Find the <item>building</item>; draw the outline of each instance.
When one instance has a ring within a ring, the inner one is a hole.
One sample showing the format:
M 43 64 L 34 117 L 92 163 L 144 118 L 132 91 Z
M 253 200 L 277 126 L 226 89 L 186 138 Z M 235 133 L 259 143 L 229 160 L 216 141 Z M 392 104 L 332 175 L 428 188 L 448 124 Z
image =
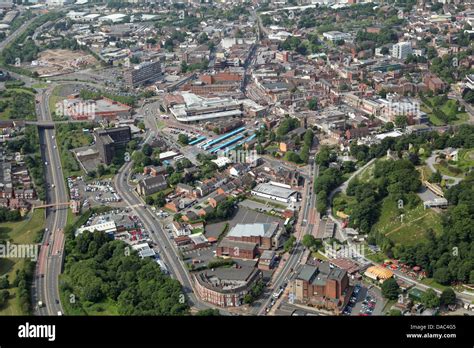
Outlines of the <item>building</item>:
M 197 294 L 202 300 L 221 307 L 237 307 L 243 304 L 244 297 L 262 277 L 261 271 L 252 266 L 242 266 L 236 265 L 235 269 L 222 267 L 210 270 L 206 270 L 194 275 L 195 286 Z
M 352 37 L 351 36 L 350 34 L 337 31 L 329 31 L 331 32 L 327 32 L 323 33 L 323 37 L 328 40 L 332 42 L 337 42 L 341 40 L 348 40 Z
M 111 121 L 116 120 L 119 118 L 130 118 L 132 108 L 128 105 L 106 98 L 95 100 L 89 100 L 85 101 L 79 98 L 71 98 L 69 99 L 64 99 L 61 106 L 63 110 L 64 115 L 72 118 L 76 120 L 106 120 Z
M 94 131 L 95 140 L 97 149 L 101 158 L 104 163 L 109 164 L 111 163 L 115 155 L 116 149 L 125 146 L 131 139 L 131 129 L 127 126 L 113 128 L 103 129 Z
M 178 121 L 186 123 L 212 120 L 235 117 L 243 117 L 243 106 L 242 101 L 235 100 L 228 98 L 221 98 L 217 97 L 213 98 L 203 98 L 192 93 L 182 92 L 182 95 L 184 103 L 173 106 L 169 109 L 171 113 Z
M 251 194 L 271 200 L 275 200 L 284 203 L 297 202 L 299 197 L 299 193 L 291 188 L 291 186 L 274 182 L 270 182 L 266 183 L 262 183 L 256 186 L 251 192 Z
M 138 183 L 136 188 L 138 193 L 142 196 L 147 196 L 163 190 L 167 188 L 168 186 L 166 179 L 163 175 L 156 175 L 158 176 L 154 176 L 147 178 L 144 179 Z
M 218 246 L 217 248 L 216 255 L 220 257 L 228 257 L 240 259 L 254 259 L 258 255 L 258 251 L 257 244 L 253 242 L 246 242 L 234 240 L 228 238 L 224 238 Z
M 237 224 L 228 233 L 226 238 L 236 241 L 256 243 L 261 250 L 268 250 L 273 248 L 275 249 L 280 246 L 280 241 L 283 230 L 282 230 L 277 222 L 271 223 L 264 223 L 242 224 Z
M 269 270 L 273 269 L 276 264 L 277 260 L 277 257 L 275 251 L 270 250 L 266 250 L 264 251 L 263 251 L 259 259 L 258 268 L 265 271 L 269 271 Z
M 161 65 L 161 61 L 156 61 L 152 62 L 145 62 L 128 69 L 124 73 L 124 79 L 127 84 L 133 87 L 138 87 L 136 86 L 142 85 L 148 82 L 151 82 L 158 79 L 162 75 Z
M 96 231 L 107 233 L 114 233 L 117 231 L 117 227 L 115 221 L 109 221 L 107 222 L 88 226 L 77 229 L 75 234 L 76 236 L 86 231 L 92 233 Z
M 433 74 L 426 74 L 423 79 L 423 83 L 426 85 L 429 90 L 435 93 L 441 92 L 445 90 L 446 88 L 446 84 L 437 76 Z
M 385 268 L 380 266 L 371 266 L 365 271 L 364 275 L 371 279 L 379 282 L 382 283 L 386 280 L 392 277 L 393 277 L 393 272 L 388 269 Z
M 335 267 L 331 267 L 328 262 L 323 261 L 315 265 L 304 265 L 298 273 L 296 277 L 290 284 L 290 292 L 294 294 L 294 299 L 302 303 L 322 306 L 331 309 L 340 309 L 343 304 L 347 302 L 348 297 L 350 296 L 349 287 L 349 279 L 346 271 Z
M 393 45 L 392 50 L 392 57 L 396 58 L 400 60 L 405 60 L 408 56 L 409 55 L 413 53 L 412 47 L 410 42 L 400 42 L 398 43 Z
M 154 249 L 150 248 L 149 244 L 147 243 L 141 243 L 132 246 L 132 249 L 138 252 L 139 257 L 142 259 L 149 257 L 155 258 L 156 257 L 156 253 Z

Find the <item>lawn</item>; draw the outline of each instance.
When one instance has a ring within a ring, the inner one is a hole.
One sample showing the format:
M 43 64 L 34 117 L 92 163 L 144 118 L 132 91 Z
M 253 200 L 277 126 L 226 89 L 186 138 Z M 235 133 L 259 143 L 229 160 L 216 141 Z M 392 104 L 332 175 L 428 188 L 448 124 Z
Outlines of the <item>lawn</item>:
M 375 230 L 383 234 L 395 243 L 399 243 L 405 245 L 413 245 L 425 240 L 427 231 L 431 228 L 435 234 L 440 234 L 442 229 L 441 222 L 441 216 L 432 209 L 424 210 L 422 202 L 414 208 L 410 209 L 406 206 L 403 213 L 405 215 L 401 224 L 400 213 L 396 202 L 390 198 L 386 198 L 382 204 L 382 211 L 379 220 L 374 227 Z
M 443 175 L 454 177 L 462 178 L 465 176 L 464 175 L 461 171 L 461 173 L 456 172 L 454 168 L 458 168 L 447 163 L 440 163 L 438 164 L 434 164 L 434 167 Z
M 84 133 L 81 126 L 83 124 L 74 124 L 75 129 L 70 129 L 70 124 L 61 124 L 56 127 L 57 133 L 57 144 L 58 144 L 63 172 L 65 177 L 74 176 L 80 176 L 84 175 L 84 171 L 77 161 L 74 155 L 70 150 L 76 148 L 90 145 L 93 140 L 92 134 Z
M 458 162 L 457 166 L 461 169 L 466 172 L 472 167 L 474 167 L 474 149 L 460 149 L 459 152 L 458 158 Z
M 36 88 L 40 89 L 43 88 L 47 88 L 49 85 L 47 83 L 43 82 L 39 82 L 39 83 L 32 84 L 31 86 L 32 88 Z
M 429 286 L 442 291 L 447 288 L 449 287 L 447 286 L 445 286 L 438 283 L 433 279 L 431 278 L 425 278 L 420 281 L 421 283 Z
M 64 98 L 60 96 L 60 92 L 61 86 L 56 86 L 53 90 L 50 96 L 48 104 L 49 105 L 49 109 L 51 113 L 55 112 L 57 103 L 62 101 Z M 53 119 L 61 119 L 61 117 L 57 116 L 53 116 Z
M 421 106 L 421 110 L 427 113 L 430 121 L 434 126 L 442 126 L 447 123 L 440 119 L 432 113 L 432 110 L 430 106 L 424 104 Z M 466 123 L 469 119 L 469 115 L 465 112 L 456 112 L 457 119 L 449 122 L 449 124 L 456 125 Z M 446 115 L 450 114 L 455 106 L 456 101 L 450 99 L 445 102 L 440 108 Z M 434 97 L 428 98 L 433 106 L 435 98 Z
M 8 222 L 0 224 L 0 239 L 10 240 L 12 243 L 19 244 L 27 244 L 36 243 L 39 233 L 44 229 L 45 221 L 45 216 L 44 209 L 37 209 L 23 220 L 18 222 Z M 15 277 L 15 271 L 23 268 L 25 263 L 25 259 L 0 259 L 0 276 L 7 275 L 10 283 L 14 281 Z M 5 307 L 0 310 L 0 315 L 26 315 L 22 311 L 16 298 L 17 288 L 9 288 L 8 290 L 11 295 Z
M 335 215 L 336 217 L 337 211 L 341 211 L 348 215 L 351 215 L 352 209 L 352 208 L 357 202 L 355 197 L 347 196 L 348 195 L 342 193 L 341 191 L 334 196 L 332 204 L 333 211 L 333 215 Z

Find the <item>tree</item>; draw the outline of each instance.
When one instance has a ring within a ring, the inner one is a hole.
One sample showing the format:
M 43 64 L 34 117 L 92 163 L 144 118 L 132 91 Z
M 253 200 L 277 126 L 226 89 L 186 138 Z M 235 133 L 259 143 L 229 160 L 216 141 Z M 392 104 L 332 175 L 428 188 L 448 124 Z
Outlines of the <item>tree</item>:
M 402 128 L 406 127 L 407 123 L 407 117 L 402 115 L 398 115 L 400 116 L 396 116 L 395 121 L 395 123 L 396 127 L 401 128 Z
M 321 242 L 320 241 L 315 239 L 313 235 L 304 235 L 303 240 L 302 238 L 302 243 L 306 248 L 311 250 L 319 248 L 321 246 Z
M 381 285 L 382 291 L 382 295 L 386 298 L 390 300 L 395 300 L 398 298 L 399 290 L 399 286 L 394 278 L 389 278 L 383 282 L 382 287 Z
M 440 298 L 439 298 L 434 290 L 430 288 L 426 292 L 422 294 L 421 299 L 421 303 L 427 308 L 435 308 L 439 307 L 440 303 Z
M 440 304 L 446 306 L 450 305 L 454 305 L 456 302 L 456 295 L 453 289 L 451 288 L 446 288 L 442 293 L 440 297 Z
M 437 269 L 436 269 L 433 274 L 433 278 L 438 282 L 441 284 L 448 284 L 451 282 L 451 278 L 448 270 L 446 267 L 442 267 Z
M 9 281 L 7 277 L 6 276 L 1 278 L 0 279 L 0 289 L 8 289 L 9 285 Z
M 149 157 L 150 156 L 151 156 L 153 152 L 153 148 L 149 144 L 145 144 L 143 147 L 142 151 L 144 155 Z
M 430 182 L 433 183 L 440 183 L 442 179 L 442 176 L 440 172 L 439 171 L 435 171 L 437 172 L 432 173 L 429 179 Z
M 291 252 L 295 244 L 296 240 L 296 239 L 293 235 L 284 243 L 284 248 L 285 252 Z
M 185 134 L 180 133 L 178 137 L 178 141 L 183 145 L 187 145 L 189 142 L 189 137 Z
M 210 309 L 201 310 L 196 313 L 196 316 L 220 316 L 220 313 L 218 309 L 214 309 L 208 308 Z
M 308 108 L 311 110 L 316 110 L 318 106 L 318 101 L 316 97 L 312 97 L 308 103 Z

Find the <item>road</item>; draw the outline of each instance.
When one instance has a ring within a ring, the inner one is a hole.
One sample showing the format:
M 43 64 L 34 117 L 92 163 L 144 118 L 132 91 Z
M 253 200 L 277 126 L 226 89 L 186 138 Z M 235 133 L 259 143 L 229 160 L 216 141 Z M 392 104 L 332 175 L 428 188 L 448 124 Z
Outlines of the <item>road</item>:
M 64 242 L 64 235 L 63 231 L 67 223 L 68 206 L 47 208 L 46 215 L 46 226 L 47 230 L 44 235 L 39 259 L 37 265 L 35 281 L 33 288 L 33 303 L 37 304 L 39 300 L 44 303 L 44 307 L 36 309 L 35 314 L 42 315 L 58 315 L 58 312 L 64 313 L 60 302 L 58 281 L 62 266 L 62 261 Z M 39 133 L 41 152 L 44 163 L 48 163 L 45 167 L 45 178 L 47 189 L 47 204 L 63 203 L 69 201 L 61 165 L 59 152 L 56 142 L 54 129 L 50 129 L 38 128 Z M 41 91 L 41 101 L 36 107 L 37 114 L 40 121 L 46 121 L 51 120 L 51 115 L 48 103 L 52 88 Z
M 35 315 L 55 315 L 63 311 L 59 299 L 58 278 L 61 271 L 64 238 L 61 230 L 65 227 L 67 220 L 67 207 L 61 208 L 46 208 L 46 214 L 45 231 L 41 245 L 32 292 L 32 301 L 35 306 L 40 301 L 44 302 L 44 307 L 35 309 Z M 49 162 L 45 167 L 46 197 L 48 203 L 66 202 L 68 198 L 60 162 L 59 154 L 54 137 L 55 133 L 54 129 L 40 129 L 38 131 L 41 152 L 43 163 Z M 39 121 L 51 121 L 48 103 L 51 90 L 39 91 L 42 102 L 36 105 L 36 112 Z M 0 43 L 0 51 L 24 32 L 36 17 L 35 17 L 22 24 L 19 28 Z M 11 75 L 24 81 L 28 87 L 35 81 L 31 78 L 12 73 Z M 52 184 L 56 188 L 51 188 Z
M 435 150 L 432 155 L 426 160 L 426 162 L 428 166 L 433 173 L 434 173 L 438 172 L 434 165 L 435 163 L 436 157 L 438 154 L 437 150 L 436 152 Z M 442 178 L 448 182 L 450 181 L 449 186 L 453 186 L 459 184 L 459 182 L 463 180 L 462 178 L 454 177 L 443 174 L 442 173 Z
M 186 267 L 181 261 L 177 250 L 174 244 L 169 238 L 168 234 L 162 228 L 156 216 L 146 206 L 142 200 L 128 181 L 133 163 L 129 162 L 122 167 L 114 178 L 114 185 L 118 193 L 134 213 L 143 223 L 145 227 L 150 233 L 151 238 L 158 247 L 160 256 L 168 267 L 170 274 L 182 284 L 185 296 L 187 297 L 189 305 L 199 310 L 211 308 L 217 308 L 200 300 L 194 293 L 193 289 L 191 276 Z M 156 122 L 153 122 L 153 116 L 149 116 L 144 120 L 151 131 L 147 136 L 144 143 L 150 143 L 157 131 Z M 221 314 L 226 314 L 225 310 L 218 308 Z
M 294 248 L 291 253 L 286 256 L 287 258 L 282 268 L 272 281 L 272 283 L 268 290 L 276 290 L 288 282 L 292 275 L 296 272 L 296 268 L 300 265 L 305 254 L 305 247 L 301 244 L 301 240 L 305 234 L 311 234 L 314 227 L 313 224 L 309 224 L 308 222 L 310 214 L 314 212 L 316 205 L 316 196 L 313 192 L 313 178 L 317 176 L 319 171 L 319 167 L 313 163 L 308 168 L 308 172 L 303 191 L 304 191 L 302 203 L 302 213 L 299 219 L 300 230 L 298 232 L 298 226 L 295 234 L 297 239 Z M 265 308 L 269 307 L 272 297 L 272 291 L 266 291 L 263 295 L 257 306 L 252 310 L 252 314 L 264 315 L 265 311 Z

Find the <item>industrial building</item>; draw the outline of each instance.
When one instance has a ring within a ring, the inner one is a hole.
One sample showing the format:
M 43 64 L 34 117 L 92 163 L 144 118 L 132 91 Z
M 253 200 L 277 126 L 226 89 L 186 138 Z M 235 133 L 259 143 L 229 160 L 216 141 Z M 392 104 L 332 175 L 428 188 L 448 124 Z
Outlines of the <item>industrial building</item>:
M 273 200 L 279 201 L 284 203 L 297 202 L 299 198 L 299 193 L 291 188 L 291 186 L 283 184 L 272 182 L 258 184 L 251 192 L 251 194 L 268 199 Z
M 280 246 L 281 238 L 283 231 L 280 227 L 279 223 L 274 222 L 272 223 L 264 223 L 242 224 L 238 224 L 231 229 L 227 235 L 227 239 L 235 241 L 240 241 L 250 243 L 256 243 L 259 249 L 263 250 L 276 249 Z

